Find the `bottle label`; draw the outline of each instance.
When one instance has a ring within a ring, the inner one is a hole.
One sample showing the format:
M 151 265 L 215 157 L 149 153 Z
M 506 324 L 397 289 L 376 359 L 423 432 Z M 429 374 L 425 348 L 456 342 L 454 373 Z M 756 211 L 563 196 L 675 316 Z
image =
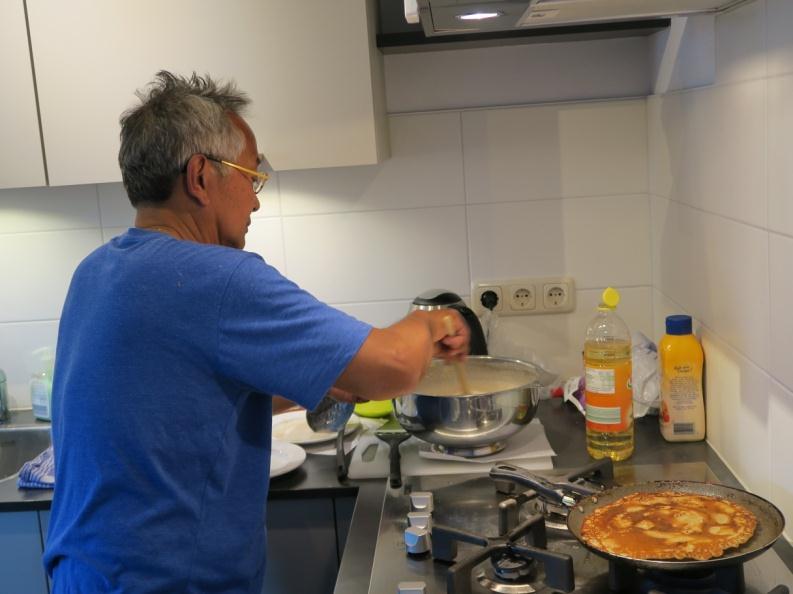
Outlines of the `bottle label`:
M 603 369 L 587 367 L 585 371 L 585 385 L 587 391 L 599 394 L 615 394 L 615 369 Z
M 631 361 L 627 360 L 608 367 L 585 365 L 586 425 L 589 430 L 612 433 L 628 430 L 632 421 L 632 410 Z
M 603 407 L 586 404 L 586 418 L 588 423 L 595 423 L 603 425 L 620 425 L 622 421 L 621 416 L 621 407 Z
M 30 385 L 32 407 L 35 418 L 46 420 L 50 420 L 49 393 L 48 386 L 45 382 L 38 380 L 33 380 Z

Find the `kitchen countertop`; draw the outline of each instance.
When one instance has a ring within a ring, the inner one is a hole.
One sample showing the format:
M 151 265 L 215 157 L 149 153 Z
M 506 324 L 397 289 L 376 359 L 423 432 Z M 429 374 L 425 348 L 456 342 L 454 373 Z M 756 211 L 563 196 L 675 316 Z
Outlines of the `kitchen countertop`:
M 374 558 L 383 498 L 388 488 L 386 480 L 382 480 L 359 494 L 337 580 L 334 594 L 368 594 L 370 573 Z M 682 443 L 668 443 L 660 436 L 657 416 L 638 418 L 635 423 L 635 451 L 631 459 L 614 465 L 626 467 L 649 464 L 664 465 L 679 463 L 704 462 L 723 484 L 741 488 L 740 484 L 721 460 L 706 442 Z M 544 427 L 549 441 L 556 453 L 554 460 L 554 468 L 577 468 L 592 462 L 585 448 L 585 425 L 583 416 L 570 405 L 555 399 L 541 402 L 537 415 Z M 793 548 L 782 536 L 772 548 L 793 573 Z M 369 501 L 368 498 L 377 498 L 377 502 Z M 362 483 L 371 483 L 375 481 L 358 481 Z
M 339 594 L 366 594 L 368 586 L 383 499 L 388 487 L 386 479 L 377 479 L 339 482 L 336 477 L 335 456 L 309 455 L 303 465 L 294 471 L 271 481 L 269 497 L 273 499 L 358 495 L 335 590 Z M 668 443 L 660 436 L 657 417 L 644 417 L 635 421 L 635 452 L 631 459 L 618 465 L 655 464 L 667 464 L 704 461 L 723 484 L 742 487 L 721 460 L 706 442 L 684 443 Z M 549 441 L 556 453 L 553 464 L 557 468 L 572 468 L 585 465 L 591 461 L 585 449 L 584 417 L 570 405 L 555 399 L 541 402 L 537 415 L 544 427 Z M 0 511 L 29 511 L 50 509 L 52 490 L 21 490 L 17 488 L 15 476 L 0 481 Z M 793 572 L 793 547 L 781 537 L 774 549 Z

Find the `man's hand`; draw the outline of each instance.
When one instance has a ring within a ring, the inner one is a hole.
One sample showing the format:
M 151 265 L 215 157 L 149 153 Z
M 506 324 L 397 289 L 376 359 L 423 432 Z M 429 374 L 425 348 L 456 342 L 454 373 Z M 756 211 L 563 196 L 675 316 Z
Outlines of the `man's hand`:
M 433 317 L 432 322 L 434 343 L 433 348 L 433 356 L 442 358 L 446 360 L 464 360 L 468 353 L 470 340 L 470 328 L 460 313 L 450 308 L 430 311 Z M 449 324 L 451 328 L 451 334 L 449 330 Z

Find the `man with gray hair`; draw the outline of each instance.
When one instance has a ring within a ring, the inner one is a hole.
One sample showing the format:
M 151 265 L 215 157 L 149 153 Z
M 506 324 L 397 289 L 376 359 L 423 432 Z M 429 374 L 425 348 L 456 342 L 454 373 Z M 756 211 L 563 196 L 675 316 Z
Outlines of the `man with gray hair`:
M 260 205 L 257 195 L 268 178 L 253 132 L 242 116 L 249 100 L 231 84 L 219 84 L 208 77 L 182 77 L 160 71 L 137 105 L 122 116 L 119 161 L 125 188 L 136 211 L 135 226 L 88 255 L 75 271 L 61 316 L 53 391 L 53 442 L 55 450 L 56 487 L 44 560 L 56 593 L 260 593 L 265 565 L 265 504 L 267 499 L 273 403 L 278 394 L 311 410 L 327 392 L 343 399 L 387 399 L 413 390 L 434 355 L 458 360 L 468 352 L 468 328 L 455 311 L 415 312 L 388 328 L 374 328 L 316 300 L 251 252 L 242 251 L 251 215 Z M 454 332 L 446 333 L 444 317 L 452 315 Z

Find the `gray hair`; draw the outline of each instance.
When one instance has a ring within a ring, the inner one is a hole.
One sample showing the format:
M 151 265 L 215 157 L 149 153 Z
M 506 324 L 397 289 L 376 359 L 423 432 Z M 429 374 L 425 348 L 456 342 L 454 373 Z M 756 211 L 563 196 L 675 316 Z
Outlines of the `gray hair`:
M 136 92 L 142 104 L 124 112 L 121 117 L 121 145 L 118 156 L 124 187 L 133 206 L 143 203 L 163 203 L 170 195 L 175 182 L 193 154 L 206 154 L 218 159 L 235 160 L 245 147 L 245 134 L 230 120 L 229 113 L 242 116 L 245 108 L 250 102 L 246 95 L 238 90 L 233 82 L 219 84 L 208 76 L 200 77 L 194 72 L 188 79 L 163 70 L 159 72 L 146 91 Z

